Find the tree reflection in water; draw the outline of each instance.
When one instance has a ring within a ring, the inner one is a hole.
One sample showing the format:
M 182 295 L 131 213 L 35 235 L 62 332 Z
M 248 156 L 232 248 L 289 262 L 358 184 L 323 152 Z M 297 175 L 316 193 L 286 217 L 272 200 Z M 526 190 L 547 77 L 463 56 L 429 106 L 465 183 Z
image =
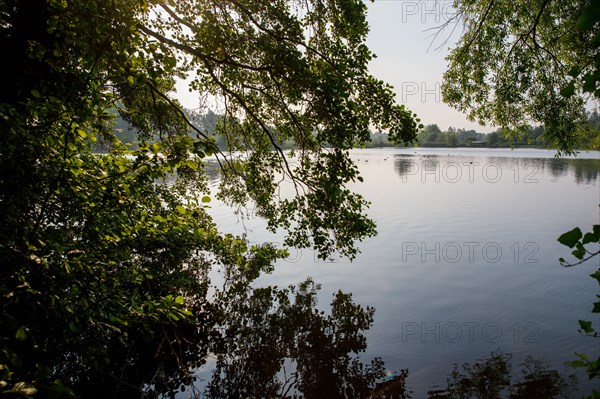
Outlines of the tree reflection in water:
M 462 371 L 457 365 L 449 376 L 447 389 L 429 392 L 429 399 L 498 399 L 502 398 L 515 399 L 548 399 L 568 397 L 577 382 L 574 375 L 564 375 L 549 367 L 546 363 L 528 356 L 522 365 L 521 375 L 516 377 L 511 374 L 512 364 L 511 354 L 502 354 L 492 353 L 489 358 L 469 364 L 468 362 L 462 366 Z
M 354 304 L 352 295 L 339 291 L 334 296 L 329 314 L 319 310 L 316 303 L 319 285 L 309 278 L 298 286 L 282 289 L 275 287 L 254 288 L 242 280 L 229 280 L 227 294 L 221 297 L 222 327 L 212 343 L 212 351 L 217 359 L 211 380 L 204 395 L 211 398 L 330 398 L 409 399 L 413 394 L 407 387 L 408 369 L 393 375 L 386 374 L 382 359 L 376 358 L 364 364 L 358 356 L 367 349 L 366 337 L 362 334 L 372 326 L 375 309 Z M 512 355 L 492 353 L 488 358 L 455 368 L 448 376 L 446 389 L 429 391 L 428 398 L 461 399 L 544 399 L 568 397 L 577 382 L 574 376 L 561 374 L 543 362 L 527 356 L 519 375 L 512 374 Z
M 327 315 L 316 308 L 319 285 L 308 279 L 297 287 L 282 289 L 276 287 L 237 289 L 232 290 L 236 295 L 228 299 L 223 310 L 228 322 L 214 351 L 218 357 L 212 380 L 209 384 L 207 395 L 212 398 L 407 398 L 405 390 L 406 371 L 387 379 L 383 361 L 377 357 L 365 365 L 357 356 L 368 347 L 363 331 L 370 329 L 373 322 L 374 309 L 370 307 L 363 308 L 353 302 L 352 295 L 341 292 L 336 293 L 331 304 L 331 313 Z M 379 396 L 378 391 L 388 393 Z

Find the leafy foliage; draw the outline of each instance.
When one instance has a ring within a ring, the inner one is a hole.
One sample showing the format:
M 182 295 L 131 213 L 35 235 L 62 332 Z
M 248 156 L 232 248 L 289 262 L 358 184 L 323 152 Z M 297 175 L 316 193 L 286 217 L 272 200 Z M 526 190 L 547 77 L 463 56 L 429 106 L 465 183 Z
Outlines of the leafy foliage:
M 590 251 L 588 246 L 600 243 L 600 225 L 594 225 L 592 231 L 584 235 L 579 227 L 561 235 L 558 239 L 560 243 L 574 249 L 571 254 L 580 261 L 572 264 L 567 262 L 563 258 L 559 258 L 562 265 L 568 267 L 578 265 L 600 254 L 600 249 Z M 589 359 L 588 355 L 584 353 L 576 353 L 578 359 L 570 362 L 571 366 L 585 369 L 590 379 L 600 377 L 600 356 L 594 360 Z M 592 321 L 579 320 L 580 329 L 579 332 L 592 337 L 598 338 L 598 333 L 593 326 Z M 600 295 L 596 295 L 598 300 L 593 304 L 592 313 L 600 313 Z M 600 267 L 597 271 L 590 275 L 593 278 L 600 284 Z M 600 394 L 595 390 L 591 397 L 595 397 Z
M 579 260 L 579 262 L 572 264 L 566 262 L 564 258 L 560 258 L 559 260 L 563 266 L 574 266 L 582 263 L 600 254 L 600 250 L 591 251 L 585 247 L 587 245 L 600 243 L 600 225 L 594 225 L 592 231 L 587 233 L 584 235 L 579 227 L 577 227 L 572 230 L 561 235 L 558 239 L 560 243 L 574 249 L 571 254 Z
M 492 0 L 455 0 L 454 5 L 465 30 L 457 46 L 448 57 L 449 67 L 445 74 L 442 89 L 444 101 L 467 114 L 470 119 L 503 127 L 508 135 L 519 135 L 526 131 L 530 121 L 541 122 L 545 126 L 544 139 L 549 146 L 567 154 L 577 147 L 580 133 L 578 129 L 584 118 L 584 103 L 587 98 L 598 98 L 598 80 L 600 76 L 598 44 L 600 39 L 599 7 L 598 2 L 591 0 L 564 1 L 546 0 L 501 2 Z
M 223 176 L 217 197 L 237 206 L 253 201 L 273 231 L 286 231 L 288 245 L 317 248 L 323 258 L 338 252 L 352 258 L 357 252 L 355 242 L 375 233 L 374 223 L 365 216 L 366 201 L 346 188 L 347 183 L 360 178 L 346 151 L 355 143 L 368 140 L 368 126 L 387 130 L 394 141 L 413 141 L 420 127 L 412 112 L 394 103 L 391 88 L 367 74 L 367 64 L 372 55 L 364 44 L 367 30 L 363 1 L 349 0 L 286 2 L 185 0 L 164 2 L 140 0 L 8 0 L 0 2 L 0 82 L 0 260 L 0 391 L 4 394 L 100 397 L 119 397 L 171 395 L 194 379 L 191 370 L 203 364 L 220 327 L 227 324 L 226 297 L 240 292 L 286 253 L 268 246 L 250 246 L 244 238 L 220 233 L 206 210 L 212 194 L 206 181 L 206 158 L 218 161 Z M 194 126 L 171 95 L 176 78 L 191 75 L 191 88 L 223 105 L 223 115 L 216 129 L 232 149 L 243 151 L 247 157 L 222 154 L 206 132 Z M 207 276 L 215 268 L 244 277 L 240 291 L 218 291 Z M 128 147 L 112 134 L 115 109 L 137 134 L 137 147 Z M 294 166 L 279 145 L 289 138 L 299 145 Z M 97 142 L 111 143 L 108 155 L 94 155 L 92 149 Z M 280 198 L 278 189 L 281 181 L 293 187 L 293 195 Z

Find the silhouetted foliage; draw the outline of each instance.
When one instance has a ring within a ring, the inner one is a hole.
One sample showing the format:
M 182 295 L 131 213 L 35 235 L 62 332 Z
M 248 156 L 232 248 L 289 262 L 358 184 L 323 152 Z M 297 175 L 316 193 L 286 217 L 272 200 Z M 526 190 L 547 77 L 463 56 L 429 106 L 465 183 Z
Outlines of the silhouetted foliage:
M 521 375 L 512 375 L 512 355 L 506 354 L 492 353 L 488 358 L 472 363 L 465 363 L 460 367 L 456 366 L 448 378 L 448 385 L 445 390 L 429 391 L 429 399 L 498 399 L 502 398 L 511 399 L 556 399 L 568 396 L 576 383 L 575 375 L 564 375 L 549 367 L 546 363 L 528 356 L 522 365 Z

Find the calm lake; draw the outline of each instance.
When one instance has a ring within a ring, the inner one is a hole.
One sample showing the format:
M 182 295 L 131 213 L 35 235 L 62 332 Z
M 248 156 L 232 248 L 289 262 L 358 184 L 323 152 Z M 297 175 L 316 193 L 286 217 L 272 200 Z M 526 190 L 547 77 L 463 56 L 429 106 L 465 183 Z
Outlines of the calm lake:
M 377 222 L 379 235 L 360 244 L 361 253 L 352 263 L 345 259 L 329 262 L 318 260 L 312 250 L 291 252 L 290 259 L 279 263 L 273 274 L 262 277 L 257 284 L 285 286 L 299 283 L 309 276 L 322 285 L 318 305 L 327 310 L 333 293 L 340 289 L 352 293 L 355 302 L 376 308 L 375 325 L 367 332 L 369 347 L 364 359 L 380 355 L 391 373 L 409 368 L 408 386 L 412 388 L 414 398 L 426 398 L 426 392 L 436 386 L 443 387 L 454 365 L 486 358 L 492 351 L 513 353 L 513 370 L 518 371 L 520 362 L 528 355 L 547 360 L 554 368 L 564 372 L 564 362 L 575 359 L 574 352 L 584 352 L 597 357 L 600 346 L 595 339 L 578 334 L 578 319 L 599 321 L 590 313 L 599 286 L 589 275 L 599 266 L 598 258 L 573 268 L 563 268 L 557 260 L 561 257 L 572 260 L 569 249 L 556 241 L 561 234 L 578 226 L 585 232 L 600 221 L 600 156 L 598 152 L 580 153 L 576 159 L 556 159 L 552 151 L 466 148 L 446 149 L 405 148 L 353 150 L 352 157 L 359 166 L 365 182 L 351 187 L 371 201 L 370 216 Z M 236 233 L 246 231 L 251 242 L 278 242 L 278 238 L 265 232 L 263 223 L 257 219 L 240 220 L 225 206 L 213 204 L 211 210 L 222 231 Z M 580 389 L 575 398 L 589 393 L 592 385 L 580 374 Z

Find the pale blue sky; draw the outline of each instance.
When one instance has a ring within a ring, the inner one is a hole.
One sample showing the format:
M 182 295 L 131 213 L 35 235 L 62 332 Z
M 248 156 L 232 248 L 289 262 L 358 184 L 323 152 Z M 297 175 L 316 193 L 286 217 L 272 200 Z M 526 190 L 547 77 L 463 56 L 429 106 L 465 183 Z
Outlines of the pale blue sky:
M 441 84 L 446 65 L 445 57 L 449 54 L 449 47 L 454 45 L 458 39 L 462 28 L 457 26 L 453 35 L 451 32 L 455 25 L 451 25 L 432 43 L 435 28 L 441 25 L 452 17 L 454 11 L 449 0 L 377 0 L 373 3 L 368 3 L 369 10 L 368 17 L 371 29 L 367 44 L 378 57 L 370 65 L 371 72 L 377 77 L 393 85 L 399 102 L 405 104 L 421 118 L 424 124 L 436 123 L 444 130 L 449 127 L 473 129 L 483 132 L 496 130 L 490 126 L 482 127 L 476 123 L 467 121 L 464 115 L 443 103 L 441 99 Z M 442 44 L 447 38 L 449 43 Z

